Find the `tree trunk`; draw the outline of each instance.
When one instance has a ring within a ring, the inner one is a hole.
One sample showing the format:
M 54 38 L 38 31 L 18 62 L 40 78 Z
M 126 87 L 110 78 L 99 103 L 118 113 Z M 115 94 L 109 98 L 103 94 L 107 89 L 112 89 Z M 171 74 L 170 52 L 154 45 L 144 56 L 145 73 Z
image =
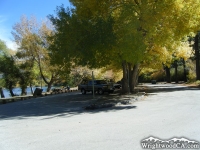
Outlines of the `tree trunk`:
M 43 80 L 47 85 L 48 87 L 47 86 L 47 91 L 48 93 L 51 89 L 51 87 L 53 83 L 55 80 L 55 75 L 52 74 L 51 76 L 51 80 L 48 82 L 46 78 L 44 76 L 40 67 L 40 73 Z
M 38 64 L 40 72 L 41 77 L 45 83 L 46 85 L 47 83 L 48 88 L 47 86 L 47 91 L 45 92 L 49 92 L 53 83 L 54 79 L 53 80 L 54 76 L 52 72 L 51 78 L 52 79 L 48 82 L 43 73 L 43 71 L 41 65 L 41 61 L 39 58 Z M 41 88 L 42 88 L 42 87 L 41 86 Z
M 139 70 L 138 70 L 136 78 L 136 82 L 135 86 L 139 84 L 138 81 L 139 74 Z
M 10 83 L 9 86 L 9 91 L 12 97 L 16 95 L 13 93 L 12 83 Z
M 30 87 L 32 95 L 34 93 L 33 90 L 32 84 L 30 82 Z
M 174 62 L 175 70 L 175 82 L 178 83 L 178 68 L 177 61 Z
M 165 68 L 166 72 L 166 81 L 167 83 L 171 83 L 171 77 L 170 72 L 170 68 L 166 66 Z
M 128 81 L 129 79 L 128 83 L 129 85 L 128 86 L 129 88 L 129 92 L 133 92 L 134 87 L 133 84 L 133 72 L 131 63 L 128 63 L 128 74 L 129 72 Z
M 52 87 L 53 82 L 49 82 L 47 85 L 47 91 L 48 93 L 51 89 L 51 85 Z
M 3 88 L 1 86 L 0 88 L 0 92 L 1 98 L 5 98 L 5 96 L 3 92 Z
M 196 80 L 200 80 L 200 58 L 199 47 L 198 43 L 199 39 L 198 33 L 195 37 L 195 48 L 194 46 L 195 50 L 196 66 Z
M 123 94 L 127 94 L 129 92 L 128 83 L 128 73 L 127 68 L 128 70 L 127 65 L 126 61 L 125 60 L 122 64 L 123 72 L 122 85 L 122 92 Z
M 21 88 L 21 95 L 26 95 L 27 93 L 26 88 L 28 87 L 24 85 L 22 85 Z
M 184 72 L 184 81 L 187 82 L 187 73 L 186 69 L 185 60 L 183 58 L 183 62 Z
M 131 72 L 130 76 L 131 74 L 130 79 L 130 92 L 134 92 L 135 87 L 137 84 L 137 78 L 138 74 L 139 64 L 135 64 L 133 68 L 134 69 L 129 72 Z
M 141 72 L 141 68 L 139 68 L 137 73 L 136 80 L 136 85 L 140 84 L 139 83 L 139 80 L 138 80 L 140 72 Z
M 9 91 L 12 97 L 16 95 L 14 94 L 12 89 L 9 89 Z

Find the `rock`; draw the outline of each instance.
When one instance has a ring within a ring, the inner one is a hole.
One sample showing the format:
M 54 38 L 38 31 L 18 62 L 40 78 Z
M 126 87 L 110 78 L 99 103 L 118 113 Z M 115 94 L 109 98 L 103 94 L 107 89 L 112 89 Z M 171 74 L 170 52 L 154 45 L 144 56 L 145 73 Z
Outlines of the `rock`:
M 128 100 L 126 101 L 122 101 L 121 104 L 125 105 L 130 104 L 130 101 Z
M 92 110 L 104 108 L 107 108 L 115 106 L 114 104 L 110 103 L 106 104 L 102 104 L 96 105 L 98 104 L 92 104 L 83 108 L 86 110 Z

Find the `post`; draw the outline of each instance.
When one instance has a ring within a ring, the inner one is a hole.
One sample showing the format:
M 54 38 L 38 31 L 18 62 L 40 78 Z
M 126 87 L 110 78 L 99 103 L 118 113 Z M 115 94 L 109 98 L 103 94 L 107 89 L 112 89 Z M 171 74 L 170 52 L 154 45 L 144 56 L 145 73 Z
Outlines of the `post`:
M 40 79 L 41 87 L 42 90 L 42 76 Z
M 128 81 L 128 94 L 130 94 L 130 81 L 129 68 L 127 70 L 128 77 L 127 75 Z
M 93 100 L 95 98 L 94 91 L 94 75 L 92 70 L 92 80 L 93 92 Z

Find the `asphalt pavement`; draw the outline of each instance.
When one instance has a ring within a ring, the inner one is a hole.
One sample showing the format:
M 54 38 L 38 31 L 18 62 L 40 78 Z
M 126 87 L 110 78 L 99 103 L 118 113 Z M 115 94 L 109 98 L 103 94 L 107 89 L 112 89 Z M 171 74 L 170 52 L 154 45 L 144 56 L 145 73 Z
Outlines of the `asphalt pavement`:
M 132 104 L 122 105 L 118 105 L 108 108 L 92 110 L 85 110 L 84 107 L 101 99 L 104 100 L 107 96 L 113 100 L 111 101 L 119 100 L 124 97 L 115 97 L 115 95 L 106 95 L 97 97 L 93 100 L 92 94 L 82 95 L 78 92 L 43 97 L 22 101 L 0 105 L 0 150 L 95 150 L 138 150 L 142 149 L 141 145 L 141 141 L 146 138 L 151 136 L 163 139 L 169 139 L 175 137 L 184 137 L 191 140 L 200 141 L 200 92 L 198 88 L 189 88 L 181 85 L 169 84 L 158 84 L 154 85 L 147 84 L 140 86 L 140 89 L 145 89 L 148 93 L 143 97 L 138 99 L 132 96 L 125 97 L 124 99 L 132 100 Z

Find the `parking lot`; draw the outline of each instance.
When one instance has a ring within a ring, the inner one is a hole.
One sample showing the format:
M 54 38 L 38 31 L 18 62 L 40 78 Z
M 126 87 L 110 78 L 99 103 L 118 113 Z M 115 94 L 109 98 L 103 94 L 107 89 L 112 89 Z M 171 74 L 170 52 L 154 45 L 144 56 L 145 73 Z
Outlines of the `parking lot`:
M 46 150 L 72 150 L 76 149 L 81 150 L 99 149 L 97 150 L 113 149 L 122 150 L 141 149 L 141 140 L 150 136 L 153 136 L 164 139 L 168 139 L 174 137 L 186 137 L 189 139 L 200 141 L 200 130 L 199 128 L 200 120 L 199 116 L 200 112 L 200 102 L 199 89 L 191 89 L 185 88 L 177 90 L 175 89 L 172 91 L 162 91 L 155 93 L 150 93 L 142 98 L 137 100 L 133 97 L 121 97 L 125 100 L 134 99 L 133 103 L 125 105 L 117 105 L 112 107 L 92 110 L 85 110 L 84 107 L 94 103 L 102 101 L 107 96 L 92 98 L 92 94 L 82 95 L 78 92 L 55 95 L 11 103 L 0 106 L 0 150 L 33 150 L 37 149 Z M 117 101 L 121 101 L 116 96 L 110 96 L 115 97 Z M 108 100 L 109 104 L 113 99 Z

